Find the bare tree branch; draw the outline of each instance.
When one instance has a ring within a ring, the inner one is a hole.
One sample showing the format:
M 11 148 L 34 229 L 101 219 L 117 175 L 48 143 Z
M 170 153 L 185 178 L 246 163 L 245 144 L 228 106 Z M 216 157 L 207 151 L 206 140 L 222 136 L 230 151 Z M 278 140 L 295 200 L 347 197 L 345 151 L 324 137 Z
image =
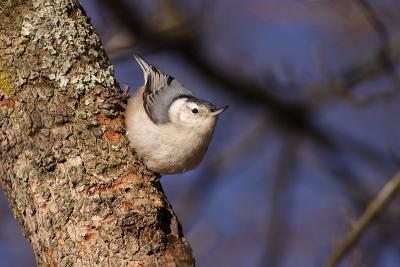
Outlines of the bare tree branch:
M 333 267 L 337 265 L 351 250 L 356 244 L 360 238 L 362 234 L 368 226 L 376 217 L 390 202 L 396 195 L 400 190 L 400 173 L 397 173 L 383 188 L 372 202 L 370 203 L 365 211 L 357 221 L 353 227 L 351 231 L 344 240 L 335 250 L 324 266 L 327 267 Z

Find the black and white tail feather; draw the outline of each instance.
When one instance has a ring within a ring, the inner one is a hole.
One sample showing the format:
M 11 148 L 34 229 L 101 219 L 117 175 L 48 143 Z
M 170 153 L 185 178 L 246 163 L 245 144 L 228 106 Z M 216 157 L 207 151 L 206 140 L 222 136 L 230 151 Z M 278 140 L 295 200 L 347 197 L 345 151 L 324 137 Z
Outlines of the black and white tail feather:
M 146 112 L 150 119 L 156 124 L 164 124 L 169 122 L 168 110 L 173 101 L 181 97 L 192 97 L 193 95 L 190 91 L 183 87 L 181 83 L 171 76 L 163 72 L 158 68 L 150 64 L 137 54 L 132 55 L 141 67 L 144 73 L 145 89 L 143 95 L 143 105 Z

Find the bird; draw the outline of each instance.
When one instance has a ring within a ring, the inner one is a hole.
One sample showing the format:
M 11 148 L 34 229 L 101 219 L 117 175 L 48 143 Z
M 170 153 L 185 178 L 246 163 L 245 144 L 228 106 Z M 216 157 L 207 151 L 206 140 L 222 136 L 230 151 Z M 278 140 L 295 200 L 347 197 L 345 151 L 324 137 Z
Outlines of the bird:
M 142 69 L 144 76 L 144 85 L 129 97 L 125 115 L 125 119 L 127 131 L 127 136 L 131 145 L 139 157 L 141 157 L 149 170 L 161 174 L 173 174 L 186 172 L 193 169 L 200 164 L 212 139 L 218 117 L 229 107 L 227 106 L 217 109 L 212 103 L 198 98 L 178 81 L 178 80 L 145 61 L 141 56 L 134 54 L 134 58 Z

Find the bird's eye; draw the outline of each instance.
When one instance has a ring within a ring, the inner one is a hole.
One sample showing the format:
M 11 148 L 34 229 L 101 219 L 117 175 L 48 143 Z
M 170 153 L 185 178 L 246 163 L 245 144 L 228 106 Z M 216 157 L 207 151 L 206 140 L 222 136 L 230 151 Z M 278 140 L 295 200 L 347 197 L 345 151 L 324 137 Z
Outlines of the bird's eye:
M 198 109 L 194 108 L 193 110 L 192 108 L 192 113 L 198 113 Z

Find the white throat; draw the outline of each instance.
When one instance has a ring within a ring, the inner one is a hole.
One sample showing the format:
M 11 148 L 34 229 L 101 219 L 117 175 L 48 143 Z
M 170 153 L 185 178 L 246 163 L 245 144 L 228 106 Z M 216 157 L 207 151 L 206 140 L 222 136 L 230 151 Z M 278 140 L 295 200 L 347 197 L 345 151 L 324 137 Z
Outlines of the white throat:
M 180 122 L 184 121 L 184 118 L 182 118 L 182 112 L 187 98 L 178 98 L 180 99 L 176 99 L 171 105 L 169 109 L 169 117 L 172 123 L 175 123 L 180 124 Z

